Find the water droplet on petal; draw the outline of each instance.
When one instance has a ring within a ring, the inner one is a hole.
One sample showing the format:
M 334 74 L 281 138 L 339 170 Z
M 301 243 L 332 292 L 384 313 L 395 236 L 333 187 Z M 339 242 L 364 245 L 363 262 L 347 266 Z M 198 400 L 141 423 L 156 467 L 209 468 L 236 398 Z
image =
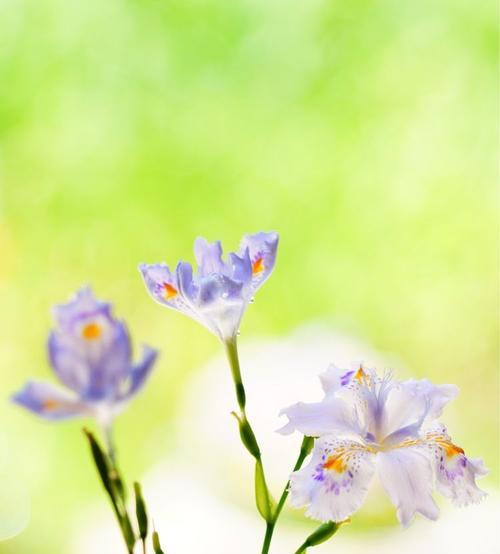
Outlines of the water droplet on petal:
M 237 336 L 240 336 L 241 332 L 239 329 L 238 329 L 236 333 Z
M 221 298 L 228 298 L 229 294 L 228 292 L 223 292 L 221 296 L 223 297 Z
M 255 298 L 256 297 L 252 296 L 249 301 L 249 303 L 253 303 L 255 302 Z

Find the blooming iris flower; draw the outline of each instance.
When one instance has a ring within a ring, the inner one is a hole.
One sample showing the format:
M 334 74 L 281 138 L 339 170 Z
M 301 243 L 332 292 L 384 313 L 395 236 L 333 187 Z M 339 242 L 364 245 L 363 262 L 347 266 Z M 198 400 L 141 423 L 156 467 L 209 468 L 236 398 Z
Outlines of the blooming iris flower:
M 245 309 L 255 293 L 270 275 L 274 267 L 278 242 L 278 234 L 261 232 L 243 237 L 238 253 L 230 253 L 227 261 L 222 259 L 222 247 L 220 241 L 210 243 L 202 238 L 195 239 L 194 250 L 198 271 L 194 276 L 192 266 L 188 263 L 181 261 L 173 272 L 165 263 L 139 265 L 147 289 L 155 301 L 163 305 L 177 310 L 189 316 L 206 327 L 223 341 L 228 341 L 236 335 Z
M 455 385 L 434 385 L 426 380 L 392 381 L 390 374 L 380 378 L 375 371 L 358 364 L 347 370 L 331 366 L 321 377 L 325 397 L 321 402 L 308 404 L 298 403 L 282 411 L 290 420 L 279 432 L 287 434 L 297 430 L 308 436 L 317 437 L 309 464 L 290 476 L 291 503 L 296 507 L 307 507 L 306 516 L 322 521 L 343 521 L 358 509 L 364 502 L 372 476 L 377 472 L 382 485 L 397 509 L 397 516 L 403 526 L 407 526 L 417 512 L 432 520 L 438 518 L 439 510 L 432 497 L 434 488 L 460 506 L 480 501 L 486 494 L 476 486 L 475 477 L 488 473 L 481 460 L 467 457 L 462 448 L 453 443 L 444 426 L 436 421 L 445 405 L 459 393 Z
M 82 288 L 69 303 L 54 307 L 54 312 L 57 328 L 51 332 L 48 341 L 48 352 L 51 365 L 56 375 L 66 388 L 46 382 L 30 381 L 12 397 L 14 401 L 47 420 L 60 420 L 80 416 L 93 416 L 105 427 L 109 426 L 113 418 L 141 388 L 150 373 L 157 356 L 157 350 L 144 346 L 142 360 L 136 364 L 132 363 L 130 339 L 125 324 L 112 316 L 110 304 L 96 300 L 89 288 Z

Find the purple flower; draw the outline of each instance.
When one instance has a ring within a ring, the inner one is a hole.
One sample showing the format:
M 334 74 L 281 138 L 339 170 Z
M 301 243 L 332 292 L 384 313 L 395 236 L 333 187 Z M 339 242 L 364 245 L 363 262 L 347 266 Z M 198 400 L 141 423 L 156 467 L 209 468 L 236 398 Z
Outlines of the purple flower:
M 196 239 L 194 249 L 198 270 L 195 276 L 191 264 L 180 261 L 174 272 L 164 263 L 148 265 L 143 263 L 139 267 L 149 293 L 159 303 L 184 313 L 204 325 L 223 341 L 231 340 L 236 334 L 246 307 L 256 291 L 270 275 L 274 267 L 278 242 L 278 233 L 260 233 L 243 237 L 238 253 L 230 253 L 227 260 L 222 260 L 222 247 L 220 241 L 209 243 L 203 238 Z
M 48 354 L 54 372 L 65 388 L 47 382 L 30 381 L 12 397 L 13 401 L 42 417 L 49 420 L 59 420 L 79 416 L 94 416 L 102 425 L 109 426 L 113 418 L 142 387 L 150 372 L 157 356 L 157 350 L 144 346 L 142 360 L 136 364 L 132 364 L 130 339 L 125 324 L 112 316 L 110 304 L 98 301 L 89 288 L 82 288 L 69 303 L 56 306 L 53 313 L 58 327 L 50 333 L 48 341 Z

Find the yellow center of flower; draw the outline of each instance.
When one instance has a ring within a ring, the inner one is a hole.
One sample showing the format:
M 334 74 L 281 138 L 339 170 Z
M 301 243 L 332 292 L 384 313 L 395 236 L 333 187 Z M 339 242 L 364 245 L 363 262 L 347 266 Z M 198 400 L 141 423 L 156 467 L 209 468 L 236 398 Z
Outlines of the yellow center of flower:
M 83 327 L 82 332 L 82 336 L 87 340 L 94 340 L 99 339 L 102 333 L 102 329 L 100 325 L 94 322 L 90 322 Z
M 178 295 L 178 293 L 177 289 L 170 284 L 168 283 L 164 283 L 163 286 L 163 294 L 165 299 L 168 300 L 174 298 Z
M 255 275 L 259 274 L 264 270 L 264 266 L 263 257 L 259 257 L 255 259 L 255 260 L 252 264 L 252 274 Z

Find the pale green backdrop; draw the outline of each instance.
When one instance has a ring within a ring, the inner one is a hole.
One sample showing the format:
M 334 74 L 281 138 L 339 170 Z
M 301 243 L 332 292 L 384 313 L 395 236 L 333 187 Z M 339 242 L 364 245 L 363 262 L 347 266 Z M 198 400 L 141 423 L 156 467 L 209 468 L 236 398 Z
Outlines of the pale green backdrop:
M 0 444 L 12 479 L 22 481 L 32 499 L 32 517 L 27 529 L 18 537 L 0 544 L 1 554 L 62 553 L 76 507 L 101 495 L 80 431 L 81 422 L 48 426 L 9 404 L 7 397 L 29 377 L 51 378 L 44 351 L 52 304 L 65 300 L 80 285 L 91 282 L 97 294 L 116 303 L 116 312 L 127 320 L 136 343 L 147 342 L 165 350 L 149 386 L 119 422 L 117 432 L 125 471 L 136 476 L 170 451 L 168 433 L 152 449 L 147 430 L 173 420 L 185 377 L 219 349 L 216 341 L 193 322 L 160 309 L 146 295 L 136 268 L 139 261 L 191 259 L 192 240 L 199 234 L 235 247 L 244 232 L 275 229 L 282 236 L 277 269 L 243 324 L 245 336 L 281 335 L 312 319 L 325 319 L 336 329 L 365 340 L 381 351 L 393 353 L 418 375 L 460 385 L 461 444 L 484 458 L 493 471 L 487 482 L 495 486 L 498 462 L 498 335 L 496 155 L 497 151 L 496 4 L 463 0 L 424 1 L 144 0 L 0 0 L 0 363 L 1 367 Z

